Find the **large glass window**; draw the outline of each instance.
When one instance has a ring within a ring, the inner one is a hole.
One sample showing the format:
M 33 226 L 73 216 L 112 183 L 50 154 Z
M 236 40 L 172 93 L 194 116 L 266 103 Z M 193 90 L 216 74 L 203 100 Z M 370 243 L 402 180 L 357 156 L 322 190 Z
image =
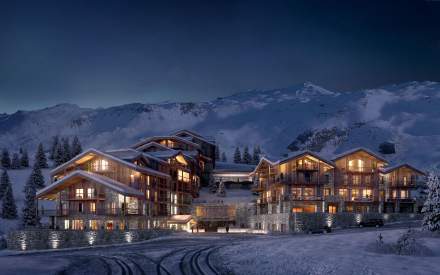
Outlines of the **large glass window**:
M 96 203 L 95 202 L 91 202 L 90 205 L 90 212 L 92 213 L 96 213 Z
M 84 225 L 83 220 L 72 220 L 72 229 L 75 230 L 82 230 Z
M 94 188 L 87 188 L 87 198 L 94 198 Z
M 312 188 L 304 188 L 304 197 L 306 198 L 310 198 L 314 196 L 314 189 Z
M 347 189 L 343 188 L 344 189 L 339 189 L 339 195 L 344 198 L 346 198 L 348 194 Z
M 83 199 L 84 197 L 84 189 L 82 188 L 77 188 L 75 191 L 75 197 L 79 199 Z
M 360 193 L 359 190 L 360 189 L 352 189 L 351 192 L 351 200 L 353 200 L 353 201 L 357 199 L 358 198 Z
M 178 179 L 179 181 L 188 182 L 190 181 L 190 176 L 188 172 L 180 170 L 178 170 Z
M 359 185 L 361 183 L 361 179 L 360 175 L 353 175 L 352 177 L 352 181 L 353 185 Z
M 301 195 L 301 188 L 294 187 L 293 189 L 292 187 L 292 197 L 295 198 L 299 198 Z
M 400 194 L 400 198 L 405 199 L 409 198 L 408 197 L 408 190 L 401 190 Z
M 363 198 L 371 199 L 372 197 L 372 190 L 370 189 L 364 189 L 363 192 Z
M 92 169 L 95 171 L 107 171 L 109 167 L 109 164 L 107 160 L 103 159 L 101 159 L 93 161 L 92 165 Z

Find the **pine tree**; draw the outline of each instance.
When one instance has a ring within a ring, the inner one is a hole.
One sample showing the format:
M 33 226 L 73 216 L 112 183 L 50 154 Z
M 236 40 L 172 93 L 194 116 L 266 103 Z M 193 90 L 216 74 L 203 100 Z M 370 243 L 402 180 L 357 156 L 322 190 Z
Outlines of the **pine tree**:
M 40 168 L 37 164 L 35 164 L 31 173 L 29 180 L 31 180 L 37 190 L 38 189 L 43 188 L 45 185 L 45 181 Z
M 2 207 L 2 218 L 5 219 L 16 219 L 17 217 L 17 208 L 15 202 L 15 200 L 13 194 L 12 186 L 9 184 L 6 189 L 6 191 L 3 198 Z
M 33 181 L 33 179 L 32 175 L 31 175 L 24 188 L 25 197 L 24 206 L 22 210 L 22 219 L 23 224 L 25 227 L 32 226 L 36 226 L 39 224 L 39 220 L 37 211 L 36 198 L 36 187 Z
M 59 136 L 57 135 L 53 137 L 53 139 L 50 150 L 49 159 L 51 160 L 55 160 L 55 156 L 56 152 L 59 142 Z
M 218 161 L 220 160 L 220 150 L 218 145 L 216 145 L 215 150 L 215 160 Z
M 5 147 L 2 151 L 1 164 L 1 166 L 5 169 L 9 169 L 11 166 L 11 161 L 10 157 L 9 152 Z
M 427 186 L 428 188 L 428 195 L 426 200 L 422 209 L 423 216 L 423 227 L 431 231 L 440 231 L 440 182 L 438 177 L 431 171 L 428 176 Z
M 11 164 L 11 169 L 20 169 L 21 167 L 20 159 L 18 153 L 14 153 L 13 156 Z
M 78 137 L 76 136 L 75 136 L 72 143 L 71 150 L 71 158 L 72 158 L 78 155 L 82 152 L 82 147 Z
M 261 151 L 259 146 L 255 146 L 253 150 L 252 163 L 256 165 L 259 163 L 260 159 L 260 157 Z
M 8 176 L 6 168 L 5 170 L 4 168 L 0 178 L 0 200 L 2 199 L 5 193 L 7 188 L 10 184 L 9 176 Z
M 221 161 L 223 162 L 227 162 L 227 158 L 225 152 L 222 152 L 221 157 Z
M 242 161 L 241 157 L 241 153 L 239 147 L 236 147 L 234 154 L 234 163 L 241 163 Z
M 29 166 L 29 159 L 27 151 L 28 150 L 22 149 L 21 153 L 21 157 L 20 162 L 21 167 L 26 168 L 30 167 Z
M 252 161 L 252 156 L 250 155 L 248 146 L 245 146 L 243 156 L 243 163 L 248 164 L 250 164 Z
M 55 151 L 54 158 L 54 165 L 57 166 L 58 166 L 64 163 L 64 152 L 63 147 L 61 143 L 58 143 L 57 147 Z
M 217 196 L 221 197 L 225 197 L 226 195 L 225 185 L 224 185 L 223 181 L 220 181 L 216 194 L 217 194 Z
M 36 165 L 40 167 L 38 168 L 48 168 L 47 160 L 46 157 L 42 143 L 41 142 L 38 146 L 37 152 L 35 156 L 35 161 L 34 166 Z
M 64 138 L 63 140 L 62 138 L 63 153 L 62 160 L 63 158 L 63 163 L 68 162 L 71 158 L 71 150 L 68 138 Z

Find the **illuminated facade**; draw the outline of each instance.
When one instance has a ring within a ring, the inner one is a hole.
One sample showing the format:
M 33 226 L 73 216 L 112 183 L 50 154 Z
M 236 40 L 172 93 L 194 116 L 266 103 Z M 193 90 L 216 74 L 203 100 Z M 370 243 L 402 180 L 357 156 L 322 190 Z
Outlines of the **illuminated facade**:
M 393 167 L 387 167 L 387 161 L 377 154 L 365 148 L 359 148 L 345 152 L 337 156 L 330 161 L 312 152 L 304 152 L 279 160 L 262 159 L 252 174 L 254 178 L 254 190 L 260 194 L 257 203 L 257 214 L 266 214 L 307 212 L 311 213 L 320 212 L 334 213 L 339 212 L 356 212 L 360 213 L 377 212 L 415 212 L 415 206 L 414 190 L 419 177 L 425 175 L 421 171 L 411 166 L 404 164 Z
M 167 219 L 172 216 L 190 214 L 192 199 L 197 196 L 200 183 L 200 177 L 210 158 L 202 154 L 201 146 L 176 136 L 168 136 L 167 139 L 156 139 L 140 145 L 136 145 L 129 149 L 121 149 L 102 152 L 94 149 L 90 149 L 51 171 L 51 184 L 36 193 L 39 200 L 53 200 L 56 206 L 52 209 L 39 209 L 41 215 L 50 217 L 52 226 L 61 229 L 102 229 L 147 228 L 162 226 L 167 226 Z M 183 144 L 188 147 L 177 147 Z

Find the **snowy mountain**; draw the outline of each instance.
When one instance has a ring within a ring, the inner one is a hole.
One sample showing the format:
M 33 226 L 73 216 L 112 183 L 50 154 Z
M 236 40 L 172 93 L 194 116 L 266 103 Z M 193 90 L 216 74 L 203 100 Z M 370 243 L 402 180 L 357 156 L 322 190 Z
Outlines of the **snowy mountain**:
M 129 146 L 143 137 L 158 134 L 162 134 L 183 128 L 192 129 L 208 136 L 213 136 L 231 160 L 234 147 L 259 144 L 268 155 L 279 156 L 288 152 L 287 147 L 293 150 L 312 149 L 328 156 L 354 147 L 363 146 L 376 151 L 381 143 L 390 142 L 394 144 L 396 153 L 384 156 L 393 161 L 406 161 L 423 168 L 428 168 L 434 163 L 440 163 L 440 89 L 440 83 L 432 82 L 412 82 L 366 90 L 349 92 L 332 92 L 311 83 L 307 83 L 283 89 L 249 91 L 206 102 L 194 103 L 130 104 L 107 108 L 91 109 L 69 104 L 62 104 L 36 111 L 19 111 L 13 114 L 0 114 L 0 147 L 14 147 L 25 146 L 31 151 L 41 139 L 47 146 L 54 135 L 66 136 L 79 135 L 84 147 L 92 147 L 104 149 Z

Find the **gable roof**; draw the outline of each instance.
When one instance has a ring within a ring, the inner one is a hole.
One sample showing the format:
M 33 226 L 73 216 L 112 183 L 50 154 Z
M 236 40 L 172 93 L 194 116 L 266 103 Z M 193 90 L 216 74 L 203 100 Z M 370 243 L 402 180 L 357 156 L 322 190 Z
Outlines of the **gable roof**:
M 132 148 L 137 149 L 143 145 L 150 142 L 158 140 L 166 139 L 175 140 L 182 142 L 197 148 L 200 148 L 200 145 L 191 141 L 188 140 L 181 137 L 172 135 L 167 135 L 169 136 L 154 136 L 146 138 L 131 146 Z
M 387 174 L 394 171 L 395 170 L 400 169 L 398 168 L 406 167 L 417 172 L 418 173 L 423 174 L 421 175 L 426 175 L 426 173 L 414 167 L 407 163 L 403 163 L 399 164 L 392 166 L 381 168 L 381 172 L 385 174 Z
M 318 154 L 308 150 L 304 150 L 306 151 L 301 151 L 294 154 L 288 156 L 278 161 L 280 164 L 287 161 L 301 157 L 307 155 L 309 155 L 318 159 L 330 166 L 335 167 L 335 164 L 331 161 L 330 161 L 319 155 Z
M 256 166 L 254 170 L 250 173 L 250 175 L 254 174 L 264 162 L 268 163 L 269 165 L 273 166 L 279 163 L 277 162 L 279 161 L 274 161 L 270 159 L 266 156 L 262 156 L 264 157 L 261 157 L 259 162 Z
M 61 186 L 70 180 L 77 178 L 85 179 L 96 183 L 102 185 L 119 193 L 123 195 L 143 197 L 143 193 L 129 186 L 114 180 L 110 178 L 82 170 L 78 170 L 71 173 L 59 180 L 54 182 L 51 184 L 40 190 L 36 194 L 37 198 L 42 196 L 47 195 L 58 188 L 65 188 Z
M 199 134 L 190 130 L 184 129 L 180 129 L 182 130 L 177 131 L 171 134 L 177 136 L 180 134 L 185 133 L 203 141 L 212 145 L 216 145 L 215 142 L 212 141 L 207 139 L 206 137 L 202 136 Z
M 163 150 L 167 150 L 171 149 L 167 147 L 166 146 L 161 144 L 154 141 L 150 141 L 152 142 L 149 142 L 135 149 L 138 150 L 143 150 L 148 148 L 153 147 L 161 148 Z
M 333 161 L 335 161 L 348 155 L 350 155 L 357 152 L 362 151 L 382 161 L 386 163 L 388 163 L 388 161 L 384 158 L 376 153 L 366 148 L 362 147 L 358 147 L 350 150 L 349 150 L 337 155 L 336 154 L 332 160 Z
M 73 158 L 69 161 L 57 167 L 50 171 L 50 175 L 52 175 L 76 163 L 76 162 L 89 155 L 95 156 L 97 155 L 106 158 L 110 159 L 120 164 L 128 167 L 139 172 L 154 175 L 165 178 L 170 178 L 170 175 L 145 167 L 141 167 L 132 163 L 116 157 L 112 155 L 99 151 L 92 148 L 87 150 Z
M 115 149 L 106 151 L 105 153 L 121 159 L 124 160 L 129 161 L 133 161 L 143 157 L 146 158 L 152 159 L 159 162 L 166 164 L 168 163 L 159 158 L 153 156 L 148 153 L 147 153 L 129 148 L 125 148 L 123 149 Z

